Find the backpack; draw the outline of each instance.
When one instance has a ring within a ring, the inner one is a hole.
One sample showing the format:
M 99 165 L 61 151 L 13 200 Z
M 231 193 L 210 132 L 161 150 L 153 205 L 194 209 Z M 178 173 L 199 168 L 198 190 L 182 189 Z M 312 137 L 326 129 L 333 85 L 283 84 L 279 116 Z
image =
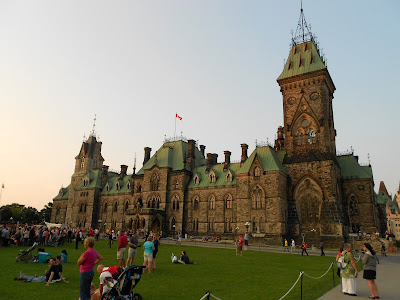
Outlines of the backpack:
M 344 255 L 348 252 L 345 252 L 339 257 L 338 262 L 338 267 L 340 266 L 341 269 L 343 269 L 347 267 L 348 263 L 346 263 L 344 259 L 345 259 Z
M 102 273 L 105 272 L 110 272 L 114 280 L 117 280 L 120 274 L 121 274 L 123 270 L 124 269 L 118 266 L 109 266 L 107 270 L 103 270 Z

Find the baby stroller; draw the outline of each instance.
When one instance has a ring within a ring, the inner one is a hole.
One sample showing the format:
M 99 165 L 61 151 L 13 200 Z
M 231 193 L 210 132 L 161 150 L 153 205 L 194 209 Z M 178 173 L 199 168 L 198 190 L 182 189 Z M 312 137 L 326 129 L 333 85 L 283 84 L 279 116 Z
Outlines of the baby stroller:
M 34 258 L 32 254 L 32 251 L 37 247 L 38 243 L 35 242 L 29 249 L 25 250 L 20 250 L 20 252 L 17 256 L 15 260 L 18 264 L 19 261 L 28 262 L 32 262 Z
M 143 299 L 141 295 L 137 293 L 134 293 L 134 288 L 140 280 L 141 276 L 143 272 L 144 266 L 131 266 L 124 269 L 124 270 L 118 277 L 115 284 L 109 291 L 102 295 L 102 300 L 121 300 L 126 299 L 135 300 L 139 300 Z
M 48 246 L 55 247 L 60 246 L 64 244 L 64 237 L 62 236 L 55 236 L 52 240 L 48 242 Z

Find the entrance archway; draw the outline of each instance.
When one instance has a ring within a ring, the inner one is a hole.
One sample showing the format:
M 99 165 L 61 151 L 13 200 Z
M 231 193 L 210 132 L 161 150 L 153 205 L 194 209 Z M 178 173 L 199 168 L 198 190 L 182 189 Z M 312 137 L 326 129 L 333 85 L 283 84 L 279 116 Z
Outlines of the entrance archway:
M 159 219 L 160 218 L 155 217 L 157 218 L 154 218 L 152 223 L 151 230 L 154 232 L 159 232 L 163 229 L 161 227 L 161 223 Z

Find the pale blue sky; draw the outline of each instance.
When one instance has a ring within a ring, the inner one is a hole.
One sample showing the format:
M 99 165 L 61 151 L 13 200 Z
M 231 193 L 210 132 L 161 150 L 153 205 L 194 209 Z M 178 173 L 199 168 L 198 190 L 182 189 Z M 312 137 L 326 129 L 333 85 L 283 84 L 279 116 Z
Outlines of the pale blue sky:
M 74 167 L 74 159 L 80 148 L 84 132 L 87 137 L 92 127 L 94 114 L 97 114 L 96 130 L 103 144 L 104 163 L 117 171 L 121 164 L 127 164 L 131 173 L 136 152 L 139 169 L 142 165 L 144 147 L 149 146 L 155 152 L 162 144 L 164 135 L 173 136 L 175 111 L 184 118 L 177 125 L 177 131 L 207 146 L 206 151 L 218 153 L 221 162 L 224 150 L 231 150 L 233 160 L 240 159 L 240 143 L 247 143 L 251 152 L 255 146 L 255 140 L 273 141 L 278 126 L 283 125 L 282 99 L 276 79 L 280 74 L 288 54 L 292 30 L 296 29 L 300 11 L 300 1 L 165 1 L 0 1 L 0 135 L 2 139 L 0 157 L 0 179 L 5 185 L 0 205 L 17 202 L 40 209 L 56 195 L 61 185 L 68 186 Z M 384 181 L 390 193 L 395 193 L 400 181 L 399 99 L 398 89 L 400 62 L 398 58 L 400 22 L 398 16 L 400 1 L 343 0 L 331 1 L 304 1 L 305 15 L 327 58 L 329 71 L 337 89 L 333 103 L 338 152 L 353 148 L 361 163 L 368 163 L 367 154 L 371 157 L 376 188 Z

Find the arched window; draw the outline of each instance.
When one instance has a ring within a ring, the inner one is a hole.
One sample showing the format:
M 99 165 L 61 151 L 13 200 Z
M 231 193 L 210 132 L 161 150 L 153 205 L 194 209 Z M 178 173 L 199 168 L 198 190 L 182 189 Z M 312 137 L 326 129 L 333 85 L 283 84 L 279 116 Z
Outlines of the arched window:
M 141 192 L 142 191 L 142 187 L 141 184 L 139 184 L 137 190 L 137 192 Z
M 81 159 L 80 168 L 84 168 L 85 162 L 85 157 L 84 155 Z
M 261 171 L 259 167 L 257 165 L 254 170 L 254 176 L 257 177 L 261 176 Z
M 108 204 L 106 203 L 104 204 L 103 213 L 107 213 L 107 208 Z
M 110 187 L 108 183 L 107 183 L 106 187 L 106 191 L 109 192 L 110 191 Z
M 194 210 L 198 210 L 199 208 L 199 199 L 196 195 L 193 201 L 193 208 Z
M 304 134 L 302 130 L 300 128 L 297 133 L 296 139 L 297 143 L 297 145 L 303 145 L 304 143 Z
M 216 181 L 216 176 L 214 172 L 210 172 L 209 176 L 210 182 L 211 183 L 215 183 Z
M 87 204 L 85 202 L 84 207 L 84 212 L 86 212 L 87 208 Z
M 196 174 L 194 178 L 194 183 L 195 185 L 199 184 L 200 180 L 198 175 Z
M 157 210 L 160 206 L 160 197 L 157 197 L 156 200 L 157 203 L 156 204 Z
M 159 186 L 159 177 L 157 173 L 153 174 L 153 175 L 151 179 L 150 186 L 150 190 L 153 191 L 154 191 L 158 190 Z
M 151 208 L 151 204 L 152 204 L 150 197 L 147 202 L 147 207 L 150 208 Z
M 127 186 L 126 184 L 128 190 L 130 190 L 131 187 L 130 182 L 127 182 Z
M 213 194 L 209 199 L 209 208 L 210 210 L 214 210 L 215 208 L 215 197 Z
M 231 194 L 228 194 L 226 197 L 226 209 L 232 209 L 232 198 Z
M 262 209 L 264 205 L 263 204 L 263 193 L 262 189 L 258 186 L 256 186 L 253 190 L 251 194 L 252 200 L 252 208 L 255 209 Z
M 175 194 L 173 197 L 172 203 L 173 205 L 173 210 L 179 210 L 179 197 Z
M 155 208 L 156 208 L 156 200 L 153 196 L 152 202 L 152 206 L 150 207 Z
M 349 212 L 351 216 L 356 215 L 358 215 L 359 211 L 358 213 L 358 202 L 355 196 L 353 194 L 350 198 L 349 205 Z
M 226 176 L 227 183 L 228 182 L 232 182 L 232 175 L 230 171 L 229 170 Z
M 117 212 L 118 210 L 118 202 L 115 202 L 114 207 L 114 212 Z
M 177 180 L 174 185 L 175 189 L 178 189 L 179 188 L 179 184 Z
M 316 142 L 316 135 L 313 129 L 314 128 L 309 128 L 308 133 L 308 135 L 307 140 L 309 144 L 315 144 Z
M 126 200 L 125 207 L 125 211 L 127 211 L 129 206 L 129 202 L 127 201 Z
M 80 207 L 79 212 L 83 212 L 84 210 L 84 203 L 81 203 Z
M 257 229 L 256 220 L 257 219 L 253 218 L 252 225 L 252 232 L 257 232 Z
M 172 217 L 170 224 L 171 225 L 170 229 L 173 233 L 175 231 L 176 223 L 175 217 Z
M 120 186 L 119 182 L 116 182 L 116 190 L 119 191 L 120 190 Z

